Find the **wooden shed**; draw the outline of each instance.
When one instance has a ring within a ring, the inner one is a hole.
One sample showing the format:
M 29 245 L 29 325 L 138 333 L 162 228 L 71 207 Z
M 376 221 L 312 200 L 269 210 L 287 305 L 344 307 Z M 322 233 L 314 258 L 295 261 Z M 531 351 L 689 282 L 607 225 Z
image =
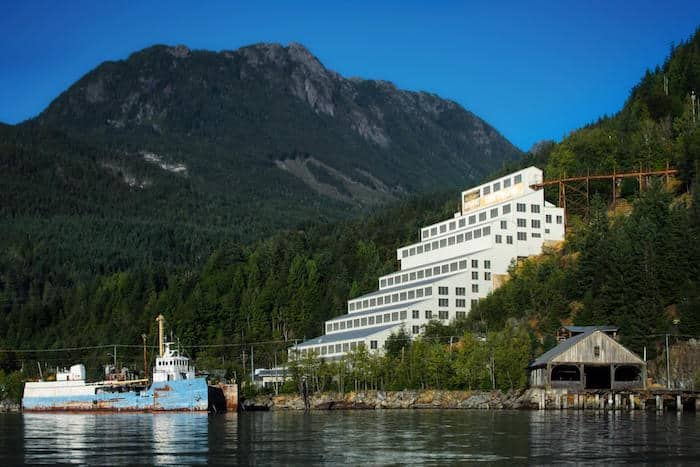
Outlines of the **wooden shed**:
M 646 377 L 646 363 L 634 353 L 624 347 L 608 334 L 617 333 L 617 328 L 609 326 L 588 326 L 578 328 L 576 333 L 542 355 L 529 365 L 529 383 L 531 387 L 552 388 L 565 388 L 577 390 L 592 389 L 637 389 L 645 387 Z

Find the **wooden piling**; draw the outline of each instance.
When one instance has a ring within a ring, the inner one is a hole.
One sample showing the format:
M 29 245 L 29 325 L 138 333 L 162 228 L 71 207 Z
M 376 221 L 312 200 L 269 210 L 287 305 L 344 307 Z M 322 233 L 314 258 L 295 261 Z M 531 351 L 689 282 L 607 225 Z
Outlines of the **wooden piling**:
M 663 398 L 659 395 L 657 395 L 656 398 L 656 410 L 659 411 L 663 411 Z
M 681 395 L 677 395 L 676 398 L 676 409 L 678 412 L 682 412 L 683 410 L 682 400 Z

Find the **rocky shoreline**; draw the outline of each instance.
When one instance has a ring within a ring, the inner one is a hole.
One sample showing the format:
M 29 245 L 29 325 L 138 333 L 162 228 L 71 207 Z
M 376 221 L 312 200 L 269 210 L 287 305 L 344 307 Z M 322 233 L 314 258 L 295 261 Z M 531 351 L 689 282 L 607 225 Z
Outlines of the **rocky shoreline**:
M 0 413 L 16 412 L 20 412 L 21 408 L 19 404 L 11 400 L 5 399 L 4 400 L 0 400 Z
M 435 390 L 406 390 L 402 391 L 371 391 L 342 393 L 322 393 L 309 396 L 309 405 L 312 410 L 357 410 L 388 409 L 480 409 L 484 410 L 515 409 L 530 409 L 537 408 L 530 390 L 510 391 L 504 393 L 500 391 L 457 391 Z M 262 395 L 243 401 L 243 410 L 305 410 L 304 399 L 298 394 L 283 394 L 275 396 Z

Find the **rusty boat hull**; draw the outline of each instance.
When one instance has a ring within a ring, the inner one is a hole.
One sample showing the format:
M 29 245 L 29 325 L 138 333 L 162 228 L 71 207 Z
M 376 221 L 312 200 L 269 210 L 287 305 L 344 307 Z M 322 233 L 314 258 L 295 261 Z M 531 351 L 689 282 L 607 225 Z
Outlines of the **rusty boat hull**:
M 38 412 L 93 412 L 97 411 L 110 412 L 154 412 L 177 411 L 208 411 L 208 385 L 205 378 L 193 378 L 180 380 L 156 382 L 144 390 L 133 389 L 114 392 L 95 384 L 86 384 L 72 388 L 58 388 L 54 390 L 46 383 L 27 383 L 22 401 L 23 410 Z M 44 386 L 31 386 L 40 384 Z

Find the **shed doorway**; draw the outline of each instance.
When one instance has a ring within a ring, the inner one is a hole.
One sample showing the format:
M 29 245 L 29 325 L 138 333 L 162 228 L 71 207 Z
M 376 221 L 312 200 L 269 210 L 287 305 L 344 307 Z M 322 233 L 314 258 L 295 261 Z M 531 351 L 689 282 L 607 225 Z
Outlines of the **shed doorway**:
M 609 365 L 601 366 L 597 365 L 595 366 L 585 365 L 584 367 L 585 389 L 611 389 L 611 370 Z

